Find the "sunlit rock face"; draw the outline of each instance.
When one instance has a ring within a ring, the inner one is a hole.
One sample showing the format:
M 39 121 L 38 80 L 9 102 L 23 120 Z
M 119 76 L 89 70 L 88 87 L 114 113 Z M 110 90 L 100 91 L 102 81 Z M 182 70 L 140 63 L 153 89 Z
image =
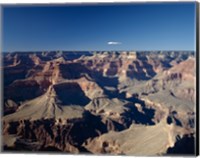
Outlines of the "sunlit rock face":
M 187 142 L 192 145 L 195 139 L 195 110 L 196 91 L 195 87 L 196 79 L 196 64 L 194 52 L 170 52 L 172 51 L 160 52 L 109 51 L 83 52 L 53 52 L 45 52 L 7 53 L 3 54 L 3 112 L 2 121 L 3 147 L 4 151 L 17 151 L 44 152 L 51 151 L 55 152 L 76 153 L 127 155 L 154 155 L 179 154 L 185 146 L 188 150 L 182 154 L 193 154 L 194 145 L 187 146 Z

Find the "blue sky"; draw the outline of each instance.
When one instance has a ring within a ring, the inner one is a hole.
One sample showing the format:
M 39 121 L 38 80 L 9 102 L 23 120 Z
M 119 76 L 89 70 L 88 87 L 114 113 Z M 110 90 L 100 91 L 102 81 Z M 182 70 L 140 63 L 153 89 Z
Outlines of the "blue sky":
M 114 5 L 115 4 L 99 5 L 81 5 L 44 6 L 3 6 L 3 51 L 29 51 L 52 50 L 195 50 L 196 35 L 195 28 L 195 3 L 150 3 Z

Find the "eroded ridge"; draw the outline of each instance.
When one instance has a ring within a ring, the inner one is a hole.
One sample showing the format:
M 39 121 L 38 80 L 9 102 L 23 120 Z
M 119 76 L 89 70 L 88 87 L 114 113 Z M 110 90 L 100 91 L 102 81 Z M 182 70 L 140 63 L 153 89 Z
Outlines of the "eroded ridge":
M 3 54 L 4 94 L 4 106 L 2 122 L 3 124 L 3 147 L 4 151 L 48 151 L 74 153 L 79 153 L 129 155 L 150 155 L 181 154 L 182 149 L 186 147 L 188 149 L 186 154 L 194 154 L 194 146 L 188 147 L 186 143 L 194 144 L 195 134 L 195 99 L 196 94 L 195 83 L 196 78 L 195 69 L 195 62 L 194 52 L 140 52 L 130 51 L 116 52 L 112 51 L 108 52 L 104 51 L 90 52 L 52 52 L 8 53 Z

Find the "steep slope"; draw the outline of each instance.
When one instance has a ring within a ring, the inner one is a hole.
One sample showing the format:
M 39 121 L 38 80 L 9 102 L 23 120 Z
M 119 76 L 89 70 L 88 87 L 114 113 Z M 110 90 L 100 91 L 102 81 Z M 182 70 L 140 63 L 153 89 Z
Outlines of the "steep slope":
M 101 136 L 91 141 L 87 146 L 86 144 L 86 148 L 90 151 L 97 154 L 104 153 L 109 154 L 107 153 L 114 154 L 136 155 L 138 156 L 145 155 L 155 155 L 165 153 L 167 148 L 171 145 L 170 142 L 171 137 L 168 136 L 168 133 L 165 126 L 161 123 L 157 125 L 148 127 L 146 126 L 139 126 L 133 125 L 128 129 L 121 132 L 116 132 L 112 131 Z
M 160 95 L 164 94 L 168 95 L 169 93 L 173 98 L 178 100 L 183 101 L 183 100 L 189 103 L 193 104 L 195 99 L 195 88 L 194 90 L 196 77 L 195 76 L 195 60 L 194 58 L 190 58 L 184 61 L 183 61 L 167 70 L 163 71 L 163 73 L 159 73 L 153 78 L 145 83 L 146 82 L 142 82 L 137 85 L 134 85 L 132 89 L 132 87 L 125 88 L 127 89 L 124 90 L 130 94 L 132 94 L 136 93 L 140 95 L 152 95 L 150 96 L 156 95 Z M 155 96 L 155 98 L 159 99 L 160 98 Z M 167 100 L 171 102 L 171 99 Z M 172 104 L 173 105 L 174 101 Z
M 32 120 L 49 119 L 53 118 L 56 120 L 60 119 L 81 118 L 83 115 L 84 109 L 79 106 L 66 106 L 62 105 L 62 102 L 60 101 L 58 96 L 52 86 L 50 86 L 47 92 L 41 96 L 34 99 L 26 102 L 20 106 L 16 112 L 10 115 L 5 116 L 3 119 L 4 120 L 10 122 L 10 121 L 25 120 Z
M 139 103 L 135 103 L 123 100 L 119 100 L 118 98 L 110 99 L 109 99 L 105 97 L 100 97 L 102 98 L 97 98 L 92 100 L 85 108 L 86 109 L 90 111 L 96 115 L 100 115 L 100 116 L 105 118 L 110 119 L 118 123 L 124 128 L 128 128 L 132 123 L 139 124 L 146 124 L 151 125 L 155 124 L 153 120 L 154 118 L 154 114 L 155 110 L 152 108 L 145 107 L 145 105 L 142 101 L 139 105 Z
M 73 153 L 112 154 L 139 155 L 162 155 L 180 152 L 180 149 L 184 148 L 188 142 L 195 138 L 195 97 L 196 93 L 195 82 L 196 81 L 194 52 L 158 51 L 147 52 L 143 51 L 138 52 L 132 51 L 113 51 L 79 52 L 52 51 L 48 52 L 23 52 L 8 53 L 4 54 L 4 83 L 3 87 L 4 91 L 4 107 L 2 120 L 3 126 L 3 149 L 6 151 L 49 151 Z

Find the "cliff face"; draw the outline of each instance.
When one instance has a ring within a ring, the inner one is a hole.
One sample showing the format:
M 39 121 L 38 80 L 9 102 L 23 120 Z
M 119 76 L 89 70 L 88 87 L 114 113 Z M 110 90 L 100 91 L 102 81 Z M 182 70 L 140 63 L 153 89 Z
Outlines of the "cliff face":
M 84 152 L 88 153 L 99 154 L 105 153 L 109 154 L 144 155 L 160 155 L 173 152 L 177 150 L 177 145 L 195 133 L 194 124 L 195 115 L 194 106 L 196 92 L 195 85 L 195 60 L 193 52 L 39 52 L 35 53 L 12 53 L 4 54 L 4 86 L 3 84 L 4 94 L 3 129 L 3 147 L 5 151 L 15 150 L 20 151 L 52 151 L 57 152 L 80 153 Z
M 107 132 L 107 127 L 103 124 L 99 118 L 85 112 L 81 118 L 68 118 L 64 120 L 60 119 L 57 120 L 53 118 L 39 119 L 35 120 L 23 119 L 20 121 L 15 121 L 7 123 L 8 122 L 4 122 L 4 129 L 3 133 L 5 136 L 10 134 L 16 136 L 16 141 L 12 144 L 8 144 L 10 138 L 4 139 L 5 147 L 12 149 L 20 150 L 37 151 L 41 151 L 49 147 L 53 147 L 61 151 L 69 152 L 74 153 L 78 153 L 83 151 L 87 152 L 81 145 L 86 139 L 95 137 L 100 135 L 103 133 Z M 33 144 L 37 144 L 37 146 L 33 146 Z M 81 135 L 80 133 L 81 130 Z

